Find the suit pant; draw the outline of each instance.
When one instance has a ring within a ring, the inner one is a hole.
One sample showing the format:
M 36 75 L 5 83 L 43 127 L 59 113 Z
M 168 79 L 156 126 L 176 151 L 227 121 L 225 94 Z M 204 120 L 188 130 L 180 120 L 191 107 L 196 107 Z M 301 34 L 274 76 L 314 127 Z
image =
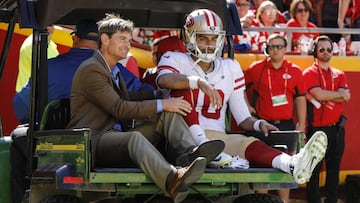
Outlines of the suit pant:
M 326 170 L 325 193 L 325 203 L 336 203 L 338 196 L 338 189 L 339 179 L 340 165 L 345 145 L 344 139 L 345 133 L 343 127 L 339 127 L 336 125 L 330 125 L 332 126 L 318 127 L 314 127 L 312 132 L 308 131 L 308 135 L 312 135 L 315 131 L 321 130 L 325 132 L 327 136 L 328 140 L 328 147 L 325 156 L 324 160 L 326 165 Z M 307 199 L 308 203 L 321 203 L 321 196 L 319 184 L 319 175 L 321 171 L 322 165 L 321 161 L 315 168 L 309 181 L 306 188 L 307 192 Z
M 127 132 L 122 132 L 115 130 L 108 131 L 99 138 L 96 148 L 96 167 L 140 167 L 164 192 L 166 188 L 166 180 L 168 176 L 173 170 L 174 166 L 169 163 L 159 151 L 157 148 L 161 148 L 160 143 L 165 143 L 165 152 L 175 158 L 180 155 L 189 151 L 195 147 L 195 144 L 190 133 L 187 125 L 181 116 L 175 113 L 163 112 L 153 121 L 144 121 L 142 125 Z

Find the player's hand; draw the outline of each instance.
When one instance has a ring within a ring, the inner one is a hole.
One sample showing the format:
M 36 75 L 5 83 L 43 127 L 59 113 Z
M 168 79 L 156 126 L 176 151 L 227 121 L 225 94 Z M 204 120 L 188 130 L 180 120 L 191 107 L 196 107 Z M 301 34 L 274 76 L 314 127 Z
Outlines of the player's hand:
M 181 114 L 182 116 L 186 116 L 187 114 L 191 112 L 192 108 L 190 104 L 190 103 L 183 99 L 183 97 L 172 97 L 170 98 L 161 100 L 163 108 L 163 111 L 174 112 Z
M 209 97 L 211 106 L 217 108 L 215 109 L 219 109 L 221 108 L 223 104 L 222 103 L 222 99 L 218 91 L 210 85 L 210 84 L 203 80 L 199 80 L 198 85 L 199 89 L 205 93 L 203 94 L 205 94 Z
M 263 132 L 265 136 L 268 136 L 268 133 L 271 131 L 279 131 L 279 129 L 273 125 L 264 120 L 262 120 L 260 124 L 260 128 L 262 132 Z

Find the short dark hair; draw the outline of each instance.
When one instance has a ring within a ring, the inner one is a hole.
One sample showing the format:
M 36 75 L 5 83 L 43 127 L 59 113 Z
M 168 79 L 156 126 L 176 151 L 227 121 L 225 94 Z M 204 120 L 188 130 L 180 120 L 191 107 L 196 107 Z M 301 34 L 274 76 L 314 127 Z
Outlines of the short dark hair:
M 276 39 L 282 39 L 284 42 L 285 48 L 287 45 L 287 41 L 286 37 L 281 34 L 277 33 L 273 33 L 275 34 L 271 34 L 268 38 L 266 43 L 267 45 L 269 44 L 271 40 Z
M 295 19 L 296 13 L 298 11 L 296 11 L 299 4 L 302 3 L 309 11 L 310 17 L 313 11 L 312 5 L 310 1 L 308 0 L 292 0 L 291 5 L 290 3 L 290 8 L 289 10 L 292 17 L 293 18 Z

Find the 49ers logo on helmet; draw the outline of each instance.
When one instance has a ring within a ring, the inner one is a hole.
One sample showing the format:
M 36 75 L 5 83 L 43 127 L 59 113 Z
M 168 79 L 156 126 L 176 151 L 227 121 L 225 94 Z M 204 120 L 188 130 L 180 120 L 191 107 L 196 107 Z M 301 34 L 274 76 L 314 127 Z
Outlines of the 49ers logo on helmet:
M 187 16 L 185 24 L 185 27 L 190 27 L 194 25 L 194 18 L 191 16 Z

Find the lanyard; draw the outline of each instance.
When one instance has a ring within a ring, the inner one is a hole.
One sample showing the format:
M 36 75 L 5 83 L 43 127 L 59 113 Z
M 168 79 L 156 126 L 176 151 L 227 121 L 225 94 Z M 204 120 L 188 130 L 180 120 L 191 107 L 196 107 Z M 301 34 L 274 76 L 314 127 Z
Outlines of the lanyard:
M 270 93 L 271 97 L 273 97 L 272 84 L 271 80 L 270 67 L 267 68 L 268 81 Z M 284 95 L 286 95 L 287 83 L 288 76 L 287 75 L 288 71 L 288 67 L 285 68 L 285 73 L 282 75 L 285 75 L 285 79 L 283 76 L 284 80 Z
M 321 78 L 322 81 L 320 81 L 320 86 L 322 82 L 323 86 L 322 88 L 325 90 L 326 90 L 326 86 L 327 86 L 326 80 L 322 69 L 318 66 L 318 68 Z M 331 70 L 329 66 L 329 70 L 331 75 L 331 90 L 334 91 L 334 79 L 332 70 Z

